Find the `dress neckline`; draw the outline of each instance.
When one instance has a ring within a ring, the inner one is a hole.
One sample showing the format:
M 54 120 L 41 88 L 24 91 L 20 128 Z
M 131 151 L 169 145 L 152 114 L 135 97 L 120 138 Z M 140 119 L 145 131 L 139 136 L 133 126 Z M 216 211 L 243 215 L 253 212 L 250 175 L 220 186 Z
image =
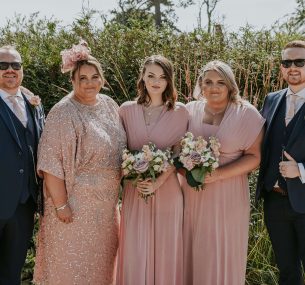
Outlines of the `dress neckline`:
M 223 117 L 219 125 L 208 124 L 208 123 L 203 122 L 202 117 L 203 117 L 204 109 L 206 102 L 207 101 L 202 101 L 202 104 L 201 109 L 202 107 L 201 123 L 202 125 L 216 127 L 220 128 L 223 124 L 227 118 L 229 113 L 230 113 L 230 111 L 232 107 L 232 103 L 230 102 L 228 102 L 228 104 L 223 115 Z
M 73 98 L 73 94 L 71 91 L 71 93 L 67 95 L 67 96 L 72 103 L 77 106 L 84 109 L 94 110 L 92 111 L 100 109 L 100 105 L 101 105 L 103 100 L 103 96 L 100 94 L 98 94 L 98 102 L 94 105 L 88 105 L 80 103 L 80 102 Z
M 167 109 L 165 105 L 163 105 L 162 110 L 157 119 L 153 124 L 149 125 L 147 125 L 145 121 L 144 108 L 143 104 L 139 104 L 141 105 L 138 105 L 139 111 L 140 111 L 144 126 L 145 126 L 146 134 L 148 138 L 150 137 L 156 127 L 160 122 L 163 118 L 167 111 Z

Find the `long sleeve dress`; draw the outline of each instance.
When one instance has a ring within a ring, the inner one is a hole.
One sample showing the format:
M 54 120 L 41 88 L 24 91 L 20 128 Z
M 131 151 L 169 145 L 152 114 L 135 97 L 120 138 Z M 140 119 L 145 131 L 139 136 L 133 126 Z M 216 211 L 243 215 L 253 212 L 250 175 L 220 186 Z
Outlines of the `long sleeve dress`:
M 183 239 L 182 234 L 183 212 L 183 197 L 176 173 L 172 173 L 165 182 L 146 203 L 143 199 L 138 197 L 138 192 L 130 183 L 125 187 L 123 193 L 122 211 L 119 244 L 119 249 L 117 279 L 117 285 L 183 285 Z M 129 150 L 141 150 L 143 145 L 151 142 L 161 149 L 174 146 L 180 140 L 187 130 L 188 118 L 188 112 L 183 104 L 177 103 L 174 110 L 167 110 L 165 106 L 156 123 L 148 126 L 144 122 L 143 106 L 133 102 L 126 102 L 120 108 L 120 113 L 127 136 L 127 142 Z
M 249 196 L 249 190 L 247 174 L 243 174 L 205 185 L 204 190 L 196 192 L 188 185 L 185 178 L 179 175 L 185 199 L 184 222 L 184 284 L 191 285 L 201 285 L 205 284 L 218 285 L 245 285 L 245 280 L 250 207 Z M 220 165 L 224 165 L 234 161 L 241 157 L 245 151 L 254 143 L 264 124 L 264 120 L 255 108 L 247 102 L 229 105 L 219 126 L 211 125 L 202 122 L 205 101 L 194 101 L 186 105 L 190 115 L 189 131 L 193 133 L 195 137 L 201 136 L 207 139 L 211 136 L 216 136 L 221 143 L 220 154 Z
M 51 285 L 59 284 L 90 285 L 113 284 L 115 263 L 118 243 L 118 210 L 117 205 L 120 180 L 120 172 L 121 154 L 126 142 L 126 135 L 119 118 L 117 104 L 109 97 L 105 95 L 99 95 L 99 103 L 93 106 L 84 105 L 74 100 L 70 94 L 64 98 L 52 108 L 47 118 L 46 125 L 39 145 L 38 160 L 38 170 L 51 174 L 65 181 L 69 204 L 73 213 L 73 223 L 65 224 L 58 219 L 51 198 L 46 195 L 45 202 L 45 214 L 41 221 L 38 236 L 38 244 L 34 277 L 34 283 Z

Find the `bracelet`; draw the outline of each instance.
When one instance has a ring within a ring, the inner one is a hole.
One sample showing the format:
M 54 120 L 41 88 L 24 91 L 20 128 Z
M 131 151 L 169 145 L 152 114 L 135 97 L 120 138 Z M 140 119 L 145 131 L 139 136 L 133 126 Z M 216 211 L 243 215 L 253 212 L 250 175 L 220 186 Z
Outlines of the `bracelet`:
M 58 207 L 55 207 L 55 210 L 58 211 L 65 209 L 68 205 L 68 203 L 67 203 L 63 205 Z

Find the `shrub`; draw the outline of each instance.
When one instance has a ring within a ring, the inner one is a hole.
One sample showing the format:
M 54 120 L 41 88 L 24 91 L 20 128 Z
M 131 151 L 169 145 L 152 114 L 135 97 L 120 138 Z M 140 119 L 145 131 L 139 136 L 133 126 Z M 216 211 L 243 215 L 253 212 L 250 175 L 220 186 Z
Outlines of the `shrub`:
M 284 83 L 279 73 L 280 52 L 284 44 L 293 39 L 302 38 L 301 35 L 277 33 L 270 30 L 255 31 L 247 26 L 234 33 L 225 32 L 221 35 L 211 35 L 202 30 L 195 30 L 189 33 L 177 32 L 167 27 L 157 30 L 152 26 L 146 26 L 135 21 L 127 27 L 114 23 L 106 23 L 104 27 L 95 27 L 91 22 L 92 13 L 89 11 L 69 26 L 61 26 L 59 21 L 53 19 L 41 18 L 37 13 L 28 18 L 24 17 L 17 17 L 0 30 L 0 45 L 9 44 L 14 44 L 23 57 L 25 74 L 24 85 L 36 94 L 40 95 L 47 111 L 72 89 L 68 76 L 60 73 L 60 51 L 69 48 L 81 38 L 87 41 L 92 50 L 92 54 L 100 60 L 104 69 L 108 88 L 104 92 L 116 100 L 119 104 L 136 96 L 136 81 L 141 63 L 146 56 L 159 53 L 171 59 L 174 64 L 176 79 L 176 84 L 179 91 L 179 99 L 184 102 L 191 100 L 193 90 L 199 70 L 207 62 L 214 59 L 223 60 L 231 65 L 235 73 L 242 95 L 260 109 L 265 96 L 268 92 L 283 88 Z M 270 285 L 277 284 L 277 272 L 269 239 L 264 226 L 261 204 L 257 208 L 253 203 L 253 197 L 255 190 L 256 174 L 251 174 L 250 181 L 252 209 L 251 216 L 247 273 L 247 285 L 266 284 Z M 31 279 L 34 262 L 34 241 L 27 258 L 23 273 L 24 279 Z

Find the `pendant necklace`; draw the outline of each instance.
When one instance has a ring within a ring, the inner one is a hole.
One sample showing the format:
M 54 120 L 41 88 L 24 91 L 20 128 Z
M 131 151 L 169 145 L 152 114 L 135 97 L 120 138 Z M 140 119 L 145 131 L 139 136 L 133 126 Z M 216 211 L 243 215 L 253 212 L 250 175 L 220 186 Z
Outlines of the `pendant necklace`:
M 144 116 L 145 122 L 147 126 L 151 125 L 152 123 L 158 119 L 162 112 L 164 105 L 160 105 L 162 106 L 146 107 L 144 107 Z

